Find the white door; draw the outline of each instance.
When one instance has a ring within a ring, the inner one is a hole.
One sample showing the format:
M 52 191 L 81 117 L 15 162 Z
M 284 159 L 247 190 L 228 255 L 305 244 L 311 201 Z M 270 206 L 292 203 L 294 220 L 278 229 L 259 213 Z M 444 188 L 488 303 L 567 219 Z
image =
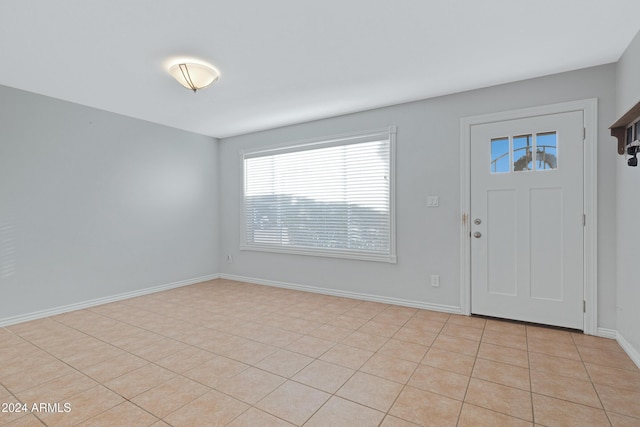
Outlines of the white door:
M 584 123 L 582 110 L 528 118 L 481 124 L 471 126 L 471 274 L 472 288 L 471 313 L 579 329 L 583 329 L 583 243 L 583 133 Z

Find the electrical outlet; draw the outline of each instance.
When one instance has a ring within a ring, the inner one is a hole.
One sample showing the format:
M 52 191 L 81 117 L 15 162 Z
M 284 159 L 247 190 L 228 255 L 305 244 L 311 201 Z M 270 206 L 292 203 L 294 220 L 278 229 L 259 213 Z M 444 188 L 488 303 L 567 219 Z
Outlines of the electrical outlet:
M 233 263 L 233 256 L 231 254 L 227 254 L 227 263 Z
M 428 196 L 427 199 L 427 206 L 430 207 L 438 207 L 439 205 L 439 197 L 437 196 Z
M 431 286 L 434 287 L 439 287 L 440 285 L 440 279 L 439 275 L 431 275 Z

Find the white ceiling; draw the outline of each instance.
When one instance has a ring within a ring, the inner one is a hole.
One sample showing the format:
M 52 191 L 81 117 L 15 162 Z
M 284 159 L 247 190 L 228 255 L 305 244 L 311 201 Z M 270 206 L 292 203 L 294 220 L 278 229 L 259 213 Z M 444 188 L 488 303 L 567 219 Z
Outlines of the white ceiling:
M 215 0 L 0 0 L 0 84 L 211 136 L 224 137 L 311 120 L 617 61 L 640 28 L 640 0 L 625 0 Z M 181 57 L 193 57 L 215 64 L 222 76 L 213 86 L 194 94 L 174 81 L 166 72 L 168 61 Z

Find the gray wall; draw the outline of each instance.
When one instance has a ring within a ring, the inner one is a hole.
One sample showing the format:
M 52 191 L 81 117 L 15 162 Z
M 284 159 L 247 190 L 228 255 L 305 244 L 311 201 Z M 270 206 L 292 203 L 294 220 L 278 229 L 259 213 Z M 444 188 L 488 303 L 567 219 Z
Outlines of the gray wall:
M 619 179 L 618 222 L 631 225 L 640 200 L 635 194 L 636 171 L 622 166 L 607 128 L 615 120 L 616 110 L 629 107 L 621 94 L 627 86 L 638 95 L 639 44 L 637 38 L 619 65 L 613 64 L 354 114 L 225 139 L 218 145 L 214 139 L 0 86 L 0 319 L 218 273 L 290 283 L 452 307 L 459 307 L 459 185 L 459 121 L 461 117 L 595 97 L 599 99 L 599 205 L 599 327 L 616 330 L 616 190 L 616 172 Z M 397 212 L 398 264 L 392 264 L 245 251 L 238 251 L 241 186 L 239 150 L 386 126 L 397 124 Z M 628 277 L 622 271 L 620 279 L 625 285 L 618 292 L 621 328 L 639 349 L 637 314 L 623 306 L 639 300 L 630 267 Z M 618 254 L 631 254 L 638 239 L 623 229 L 618 233 Z M 440 208 L 426 206 L 427 195 L 440 195 Z M 441 275 L 441 288 L 433 288 L 428 284 L 431 273 Z M 227 252 L 235 258 L 231 264 L 224 261 Z M 616 104 L 616 71 L 619 81 Z
M 640 253 L 640 229 L 637 225 L 640 211 L 640 169 L 627 166 L 624 156 L 617 156 L 616 162 L 617 182 L 617 273 L 617 329 L 624 339 L 632 345 L 637 353 L 636 357 L 640 358 L 640 280 L 638 276 L 638 257 Z M 636 103 L 640 101 L 640 32 L 632 42 L 620 60 L 617 65 L 617 114 L 614 120 L 627 111 Z
M 214 139 L 6 87 L 0 86 L 0 321 L 12 317 L 213 274 L 218 271 L 217 143 Z
M 224 274 L 282 282 L 453 307 L 459 307 L 460 300 L 459 243 L 460 180 L 459 159 L 459 121 L 462 117 L 589 98 L 598 98 L 599 104 L 599 201 L 598 205 L 599 229 L 599 327 L 615 329 L 615 256 L 611 248 L 615 246 L 615 182 L 615 152 L 607 128 L 614 118 L 615 102 L 615 64 L 602 66 L 437 98 L 224 139 L 220 144 L 221 203 L 221 258 L 230 253 L 235 258 L 233 263 L 220 262 L 220 272 Z M 240 150 L 305 139 L 383 127 L 397 124 L 397 242 L 398 264 L 392 264 L 245 251 L 239 251 L 241 184 Z M 427 195 L 440 195 L 440 208 L 426 208 Z M 430 274 L 440 274 L 441 288 L 431 288 L 429 281 Z

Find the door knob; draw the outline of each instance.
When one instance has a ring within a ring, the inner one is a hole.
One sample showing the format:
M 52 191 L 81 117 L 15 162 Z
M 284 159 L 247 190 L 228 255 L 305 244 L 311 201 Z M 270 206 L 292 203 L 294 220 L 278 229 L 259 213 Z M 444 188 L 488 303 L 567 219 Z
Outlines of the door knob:
M 480 218 L 476 218 L 475 220 L 474 218 L 474 224 L 479 225 L 480 225 L 482 221 L 481 220 Z
M 475 232 L 474 235 L 475 238 L 479 238 L 481 237 L 481 233 L 479 232 Z

